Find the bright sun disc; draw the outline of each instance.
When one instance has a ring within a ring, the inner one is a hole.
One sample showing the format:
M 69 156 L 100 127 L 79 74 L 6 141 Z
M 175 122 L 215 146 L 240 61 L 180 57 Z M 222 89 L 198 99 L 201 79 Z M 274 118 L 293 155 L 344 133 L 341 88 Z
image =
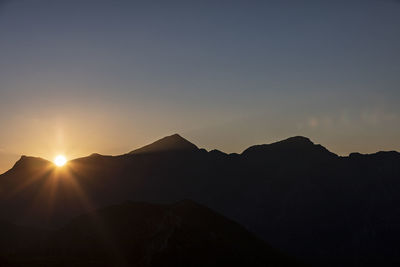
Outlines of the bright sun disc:
M 54 159 L 54 163 L 58 166 L 60 167 L 65 165 L 67 161 L 65 156 L 61 155 L 59 155 Z

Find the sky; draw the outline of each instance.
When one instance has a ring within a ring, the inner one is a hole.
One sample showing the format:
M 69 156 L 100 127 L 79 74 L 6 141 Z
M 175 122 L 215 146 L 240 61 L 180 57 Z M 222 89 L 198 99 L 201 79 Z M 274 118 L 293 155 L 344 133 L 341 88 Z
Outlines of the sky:
M 371 153 L 382 150 L 400 150 L 400 0 L 333 0 L 211 1 L 35 0 L 0 0 L 0 173 L 10 168 L 22 154 L 52 159 L 58 154 L 64 154 L 70 159 L 96 153 L 115 155 L 125 153 L 167 135 L 178 133 L 200 147 L 239 153 L 250 145 L 274 142 L 291 136 L 302 135 L 340 155 L 346 155 L 352 152 Z

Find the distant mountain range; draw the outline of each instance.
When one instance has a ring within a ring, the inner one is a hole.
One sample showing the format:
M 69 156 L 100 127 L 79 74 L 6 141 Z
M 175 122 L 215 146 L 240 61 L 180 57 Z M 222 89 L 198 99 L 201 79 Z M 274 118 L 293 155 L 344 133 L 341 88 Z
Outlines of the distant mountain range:
M 400 153 L 392 151 L 365 155 L 354 153 L 347 157 L 340 157 L 304 137 L 293 137 L 273 144 L 252 146 L 240 154 L 226 154 L 217 150 L 205 151 L 176 134 L 164 138 L 144 147 L 120 156 L 104 156 L 97 154 L 71 161 L 64 168 L 56 168 L 53 163 L 41 159 L 23 156 L 12 169 L 0 176 L 0 218 L 11 223 L 33 227 L 58 229 L 77 216 L 95 209 L 129 201 L 143 201 L 153 203 L 172 203 L 185 199 L 192 199 L 239 223 L 274 247 L 309 263 L 321 266 L 398 266 L 400 262 L 400 171 Z

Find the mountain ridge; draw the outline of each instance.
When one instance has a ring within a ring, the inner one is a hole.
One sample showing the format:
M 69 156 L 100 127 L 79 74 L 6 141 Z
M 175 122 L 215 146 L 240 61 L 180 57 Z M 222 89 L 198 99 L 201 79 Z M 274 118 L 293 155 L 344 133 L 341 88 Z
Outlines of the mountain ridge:
M 173 134 L 157 140 L 149 144 L 133 150 L 127 153 L 118 155 L 105 155 L 98 153 L 93 153 L 87 156 L 71 159 L 70 162 L 88 158 L 105 157 L 119 157 L 129 155 L 136 155 L 150 153 L 164 152 L 181 151 L 191 152 L 200 150 L 197 146 L 178 134 Z M 250 146 L 242 151 L 241 153 L 226 153 L 217 149 L 213 149 L 207 152 L 210 153 L 219 154 L 227 156 L 234 155 L 238 155 L 242 156 L 250 153 L 263 151 L 284 146 L 286 150 L 297 149 L 302 147 L 315 148 L 320 149 L 320 151 L 335 157 L 339 157 L 338 155 L 330 151 L 320 144 L 316 144 L 307 137 L 301 136 L 294 136 L 282 140 L 266 144 L 259 144 Z M 13 167 L 6 171 L 4 174 L 11 170 L 26 164 L 42 165 L 51 164 L 53 162 L 40 157 L 22 155 L 19 160 L 15 163 Z M 345 156 L 339 156 L 342 158 L 359 157 L 357 156 L 368 157 L 372 157 L 384 155 L 400 156 L 400 152 L 393 150 L 389 151 L 379 151 L 371 153 L 366 153 L 352 152 Z
M 317 266 L 328 266 L 327 261 L 333 266 L 345 266 L 346 261 L 361 265 L 360 259 L 372 260 L 370 254 L 386 262 L 394 259 L 396 255 L 385 255 L 397 248 L 396 243 L 391 242 L 386 233 L 396 236 L 396 231 L 400 232 L 400 216 L 396 216 L 398 208 L 393 203 L 400 203 L 400 152 L 380 152 L 365 156 L 354 154 L 348 157 L 338 157 L 305 137 L 295 137 L 267 145 L 256 146 L 241 154 L 228 154 L 215 150 L 208 152 L 201 149 L 193 149 L 168 153 L 164 150 L 156 152 L 108 156 L 94 155 L 69 161 L 64 167 L 59 168 L 49 161 L 31 157 L 22 157 L 14 169 L 0 176 L 0 218 L 16 224 L 53 228 L 63 224 L 67 219 L 90 210 L 129 200 L 156 203 L 169 203 L 184 199 L 192 199 L 240 223 L 275 247 L 306 260 L 315 262 Z M 375 241 L 383 249 L 373 251 Z M 339 265 L 333 265 L 333 260 L 339 261 Z M 348 258 L 356 254 L 357 258 Z

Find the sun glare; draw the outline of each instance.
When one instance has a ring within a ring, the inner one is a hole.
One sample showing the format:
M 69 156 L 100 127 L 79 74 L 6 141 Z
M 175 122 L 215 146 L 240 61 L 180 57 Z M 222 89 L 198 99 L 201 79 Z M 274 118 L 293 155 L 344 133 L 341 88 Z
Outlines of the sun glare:
M 67 161 L 66 157 L 62 155 L 59 155 L 55 157 L 54 162 L 56 165 L 60 167 L 65 165 Z

